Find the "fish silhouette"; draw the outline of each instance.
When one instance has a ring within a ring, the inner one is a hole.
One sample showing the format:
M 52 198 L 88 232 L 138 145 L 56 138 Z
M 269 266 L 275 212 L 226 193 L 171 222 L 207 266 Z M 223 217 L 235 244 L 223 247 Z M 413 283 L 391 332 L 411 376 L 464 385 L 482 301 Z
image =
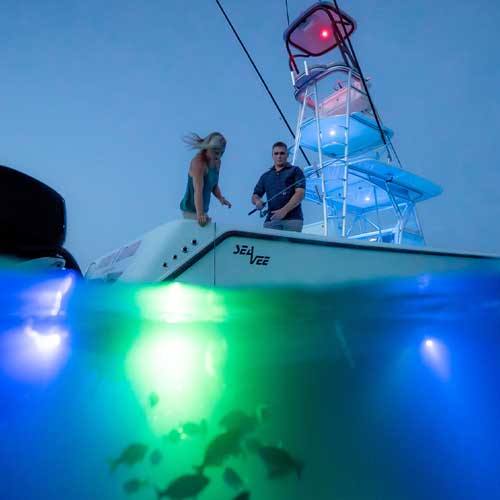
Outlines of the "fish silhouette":
M 115 459 L 110 462 L 110 471 L 112 474 L 119 465 L 126 465 L 130 467 L 137 463 L 141 462 L 144 458 L 148 450 L 148 446 L 141 443 L 133 443 L 123 450 L 119 457 Z
M 237 457 L 242 453 L 241 446 L 241 432 L 232 430 L 218 435 L 207 445 L 204 456 L 203 463 L 199 466 L 195 466 L 195 468 L 198 472 L 202 473 L 206 467 L 212 467 L 221 466 L 225 460 L 232 456 Z
M 196 498 L 199 493 L 207 486 L 210 481 L 211 480 L 202 474 L 186 474 L 175 479 L 162 491 L 158 489 L 156 491 L 158 500 L 164 497 L 179 500 L 190 498 Z

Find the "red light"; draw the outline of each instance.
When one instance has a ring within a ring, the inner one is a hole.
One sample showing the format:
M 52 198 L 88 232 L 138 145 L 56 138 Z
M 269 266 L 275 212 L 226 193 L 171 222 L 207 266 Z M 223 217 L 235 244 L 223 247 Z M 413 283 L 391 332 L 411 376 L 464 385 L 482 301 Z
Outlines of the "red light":
M 329 37 L 329 31 L 325 29 L 321 31 L 321 36 L 324 40 L 325 39 Z

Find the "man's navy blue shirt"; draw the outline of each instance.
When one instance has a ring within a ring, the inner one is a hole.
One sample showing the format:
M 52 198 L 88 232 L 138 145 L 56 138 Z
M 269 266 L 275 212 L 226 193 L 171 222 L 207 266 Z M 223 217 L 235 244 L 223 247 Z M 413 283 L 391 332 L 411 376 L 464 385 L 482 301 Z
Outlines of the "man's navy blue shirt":
M 305 189 L 305 177 L 303 172 L 300 167 L 288 163 L 278 172 L 274 166 L 261 176 L 254 189 L 254 193 L 260 197 L 266 194 L 269 210 L 265 221 L 269 221 L 272 215 L 272 211 L 277 210 L 285 206 L 294 194 L 296 188 L 301 188 Z M 286 215 L 284 220 L 303 220 L 303 215 L 300 203 Z

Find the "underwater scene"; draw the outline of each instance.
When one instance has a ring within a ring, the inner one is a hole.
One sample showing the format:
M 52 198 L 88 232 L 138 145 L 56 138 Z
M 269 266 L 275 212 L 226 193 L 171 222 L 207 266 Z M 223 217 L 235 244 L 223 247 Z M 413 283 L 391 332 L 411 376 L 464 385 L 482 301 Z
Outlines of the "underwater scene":
M 322 500 L 500 499 L 500 274 L 493 272 L 470 274 L 429 274 L 411 278 L 316 288 L 207 289 L 176 283 L 153 285 L 99 285 L 86 283 L 70 272 L 30 275 L 4 269 L 0 275 L 0 499 L 73 499 Z

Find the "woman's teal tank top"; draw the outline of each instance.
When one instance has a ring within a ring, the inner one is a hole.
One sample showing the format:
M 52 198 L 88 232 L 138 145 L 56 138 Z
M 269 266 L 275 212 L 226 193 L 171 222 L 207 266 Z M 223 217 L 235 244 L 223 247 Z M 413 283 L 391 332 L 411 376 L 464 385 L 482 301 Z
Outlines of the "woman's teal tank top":
M 217 186 L 219 178 L 219 169 L 209 167 L 204 175 L 203 196 L 203 208 L 205 213 L 208 213 L 211 195 L 214 188 Z M 183 211 L 192 212 L 196 212 L 194 200 L 194 189 L 192 177 L 188 174 L 187 184 L 185 193 L 180 203 L 180 209 Z

